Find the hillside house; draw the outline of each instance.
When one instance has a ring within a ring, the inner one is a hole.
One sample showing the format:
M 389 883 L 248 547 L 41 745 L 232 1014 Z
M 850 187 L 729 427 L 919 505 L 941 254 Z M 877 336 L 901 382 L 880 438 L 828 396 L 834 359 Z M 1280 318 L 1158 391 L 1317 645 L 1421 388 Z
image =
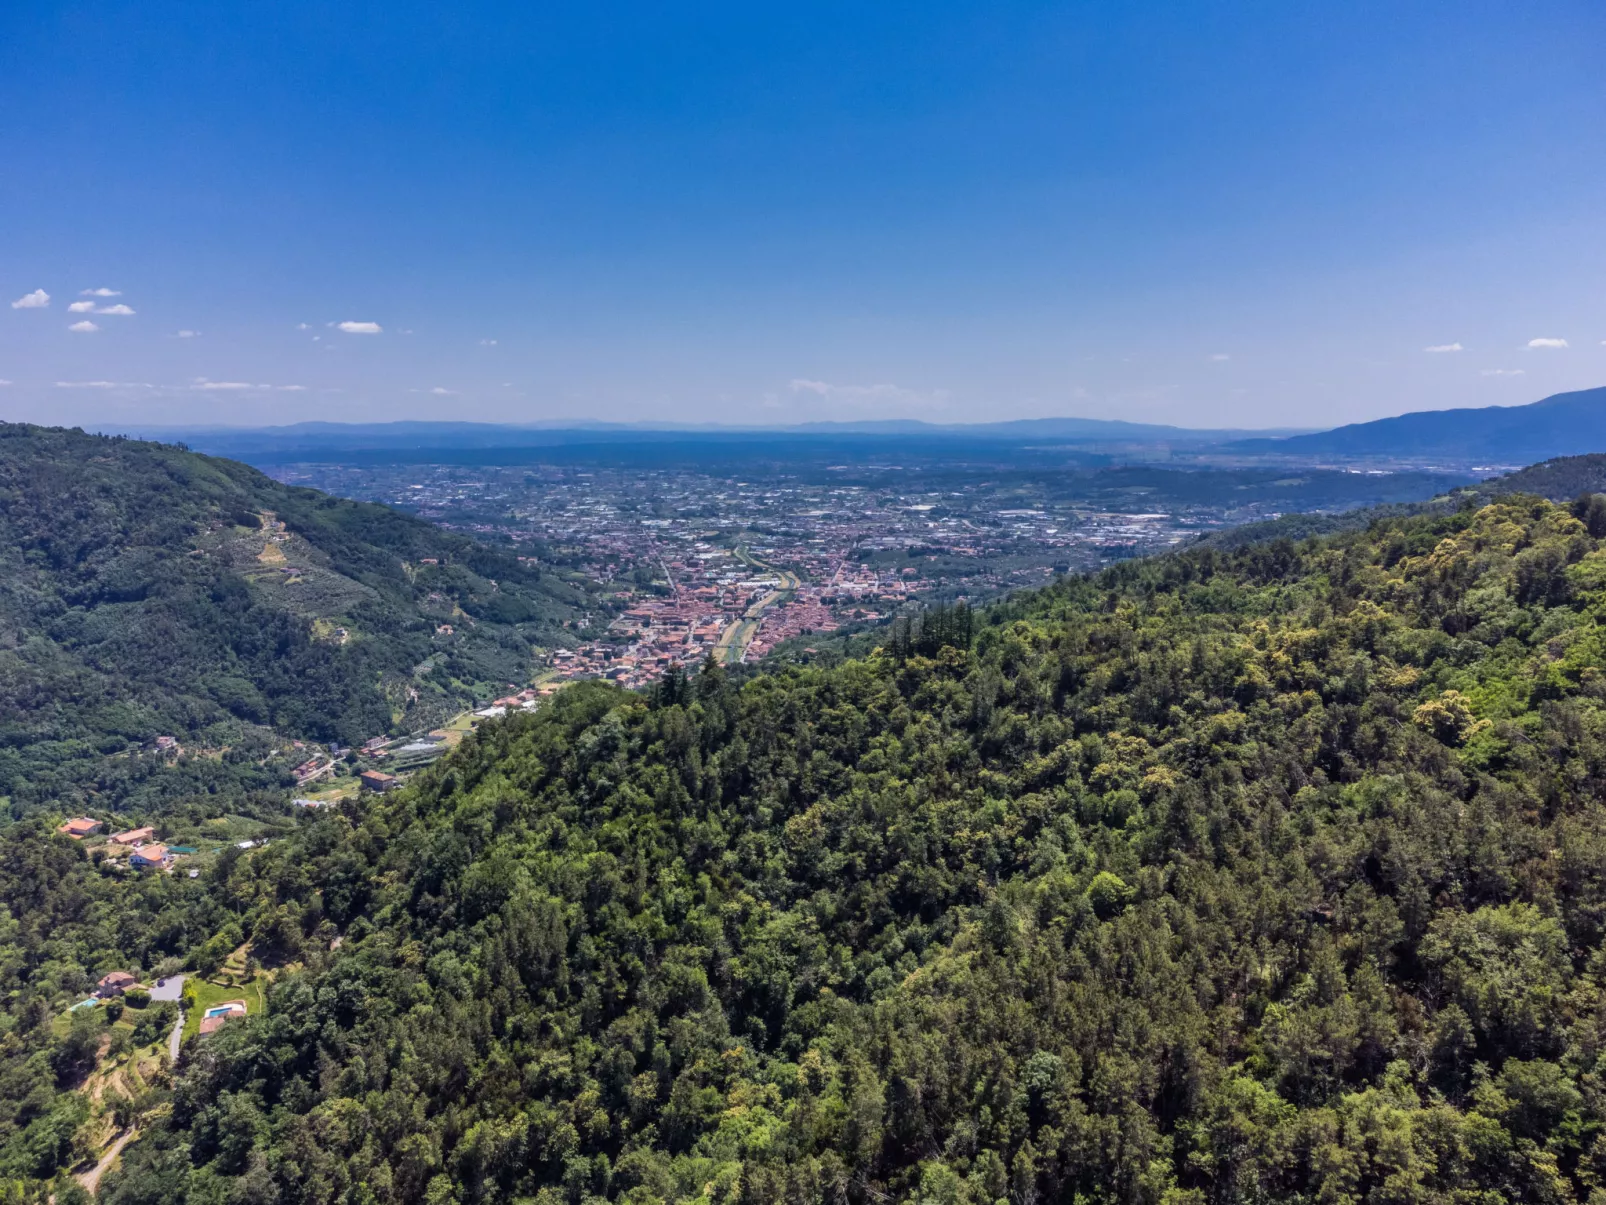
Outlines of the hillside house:
M 79 817 L 68 820 L 56 830 L 75 839 L 82 839 L 97 833 L 102 830 L 102 822 L 88 817 Z
M 95 994 L 104 999 L 122 995 L 127 990 L 137 983 L 136 977 L 127 971 L 113 971 L 102 977 L 98 982 Z
M 366 770 L 360 776 L 360 788 L 365 791 L 380 793 L 388 792 L 400 785 L 397 776 L 375 770 Z
M 125 846 L 138 846 L 154 838 L 154 828 L 147 826 L 112 834 L 109 839 L 113 843 Z
M 135 849 L 130 858 L 130 866 L 143 869 L 164 867 L 171 862 L 173 855 L 164 843 L 147 843 Z

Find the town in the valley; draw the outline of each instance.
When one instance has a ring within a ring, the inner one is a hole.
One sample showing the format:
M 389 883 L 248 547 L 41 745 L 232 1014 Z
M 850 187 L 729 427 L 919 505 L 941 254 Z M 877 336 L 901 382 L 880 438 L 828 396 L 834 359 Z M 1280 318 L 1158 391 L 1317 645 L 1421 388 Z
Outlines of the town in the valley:
M 269 470 L 283 481 L 395 506 L 486 541 L 509 544 L 540 563 L 584 581 L 593 608 L 572 624 L 565 643 L 544 649 L 531 677 L 537 691 L 579 678 L 609 678 L 629 687 L 649 683 L 672 665 L 695 666 L 709 656 L 728 664 L 755 663 L 780 648 L 803 655 L 820 636 L 865 628 L 922 605 L 959 601 L 980 602 L 1072 572 L 1184 544 L 1205 533 L 1291 511 L 1334 509 L 1389 500 L 1391 489 L 1421 490 L 1421 482 L 1344 471 L 1289 473 L 1274 469 L 1202 473 L 1149 465 L 1082 471 L 1022 467 L 996 456 L 832 464 L 818 457 L 777 464 L 725 462 L 623 465 L 603 456 L 576 463 L 464 464 L 287 463 Z
M 536 674 L 537 690 L 579 678 L 609 678 L 631 687 L 653 681 L 672 665 L 697 665 L 709 656 L 726 664 L 755 663 L 784 642 L 802 650 L 813 636 L 874 624 L 918 605 L 962 599 L 976 601 L 1050 580 L 1053 575 L 1181 543 L 1221 523 L 1197 508 L 1110 510 L 1090 501 L 1067 505 L 995 481 L 944 481 L 927 490 L 857 471 L 841 481 L 716 476 L 695 471 L 427 466 L 367 467 L 301 465 L 275 471 L 282 480 L 400 506 L 434 522 L 489 540 L 508 541 L 601 587 L 597 608 L 575 623 L 572 643 L 547 650 Z

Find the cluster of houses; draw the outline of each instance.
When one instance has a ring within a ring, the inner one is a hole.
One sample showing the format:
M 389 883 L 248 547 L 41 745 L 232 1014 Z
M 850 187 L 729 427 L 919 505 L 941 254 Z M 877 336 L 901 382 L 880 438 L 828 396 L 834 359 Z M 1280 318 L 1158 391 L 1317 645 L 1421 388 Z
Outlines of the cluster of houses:
M 748 646 L 744 660 L 756 660 L 764 656 L 777 644 L 786 639 L 815 632 L 831 632 L 840 625 L 831 609 L 819 602 L 806 597 L 801 597 L 793 603 L 765 613 L 758 631 Z
M 475 711 L 475 717 L 483 719 L 500 717 L 515 710 L 534 710 L 542 696 L 552 693 L 554 689 L 528 688 L 519 693 L 495 699 L 488 705 Z
M 128 864 L 139 869 L 164 869 L 171 866 L 176 856 L 167 844 L 154 840 L 155 829 L 147 826 L 111 834 L 107 841 L 116 847 L 131 848 Z M 57 831 L 74 839 L 81 840 L 98 834 L 104 826 L 101 821 L 88 817 L 75 817 L 58 826 Z

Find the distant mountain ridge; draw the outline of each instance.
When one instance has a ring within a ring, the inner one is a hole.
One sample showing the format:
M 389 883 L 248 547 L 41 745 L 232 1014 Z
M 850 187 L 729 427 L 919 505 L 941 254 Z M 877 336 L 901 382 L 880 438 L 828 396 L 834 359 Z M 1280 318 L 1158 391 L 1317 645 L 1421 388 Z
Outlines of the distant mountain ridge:
M 525 423 L 462 421 L 399 420 L 389 422 L 347 423 L 319 420 L 264 427 L 216 426 L 146 426 L 119 431 L 124 434 L 246 434 L 289 438 L 337 435 L 391 435 L 399 438 L 486 437 L 496 434 L 564 433 L 671 434 L 702 436 L 717 433 L 765 437 L 781 434 L 837 433 L 908 434 L 1046 433 L 1051 436 L 1157 434 L 1195 438 L 1204 437 L 1311 434 L 1314 428 L 1189 428 L 1175 425 L 1068 416 L 1058 416 L 989 422 L 933 422 L 915 419 L 858 420 L 816 420 L 783 425 L 647 422 L 614 422 L 595 420 L 547 420 Z
M 1420 411 L 1360 424 L 1351 424 L 1328 431 L 1276 439 L 1260 438 L 1239 441 L 1229 446 L 1234 451 L 1289 455 L 1409 458 L 1486 459 L 1494 464 L 1511 465 L 1606 450 L 1606 386 L 1557 394 L 1520 406 Z
M 211 454 L 233 455 L 307 448 L 330 452 L 424 448 L 477 449 L 631 443 L 723 442 L 863 438 L 878 440 L 900 437 L 937 441 L 1019 441 L 1060 440 L 1076 443 L 1159 443 L 1204 446 L 1249 437 L 1276 437 L 1303 433 L 1303 429 L 1192 429 L 1169 425 L 1074 417 L 1056 417 L 984 423 L 935 423 L 918 420 L 817 421 L 785 426 L 652 423 L 616 423 L 571 420 L 528 423 L 443 422 L 406 420 L 388 423 L 306 422 L 266 428 L 210 427 L 142 427 L 122 429 L 115 433 L 188 445 Z
M 824 451 L 832 444 L 882 456 L 889 449 L 925 449 L 944 456 L 969 446 L 991 453 L 1012 446 L 1047 453 L 1057 446 L 1079 454 L 1144 459 L 1144 444 L 1161 454 L 1302 459 L 1320 457 L 1514 466 L 1565 456 L 1606 451 L 1606 387 L 1560 393 L 1525 405 L 1421 411 L 1320 431 L 1192 428 L 1112 419 L 1061 417 L 974 423 L 935 423 L 913 419 L 807 422 L 786 427 L 553 420 L 521 424 L 415 421 L 360 423 L 307 422 L 269 428 L 207 427 L 149 427 L 124 429 L 116 433 L 189 445 L 197 450 L 262 463 L 400 452 L 415 460 L 430 452 L 522 453 L 539 460 L 540 449 L 566 449 L 571 457 L 586 449 L 633 448 L 637 460 L 656 448 L 677 447 L 683 454 L 695 444 L 726 457 L 762 445 Z

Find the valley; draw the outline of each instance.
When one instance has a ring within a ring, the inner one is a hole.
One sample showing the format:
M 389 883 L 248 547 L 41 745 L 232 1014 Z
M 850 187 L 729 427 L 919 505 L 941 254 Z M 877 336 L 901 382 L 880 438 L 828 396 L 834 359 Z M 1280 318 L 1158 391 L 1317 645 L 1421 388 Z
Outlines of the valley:
M 119 506 L 123 532 L 70 579 L 43 557 L 10 580 L 72 614 L 28 638 L 168 718 L 159 729 L 98 729 L 96 757 L 136 765 L 160 794 L 110 793 L 93 757 L 39 796 L 17 793 L 0 875 L 0 996 L 15 1025 L 0 1048 L 0 1175 L 32 1194 L 90 1191 L 116 1205 L 190 1198 L 344 1201 L 373 1184 L 384 1201 L 537 1202 L 1074 1198 L 1209 1200 L 1249 1183 L 1263 1196 L 1321 1196 L 1346 1160 L 1358 1184 L 1384 1185 L 1403 1159 L 1431 1192 L 1579 1196 L 1594 1183 L 1587 1061 L 1597 1003 L 1602 698 L 1606 458 L 1551 462 L 1495 482 L 1093 473 L 1087 482 L 952 472 L 935 491 L 897 481 L 661 475 L 408 468 L 408 517 L 179 451 L 132 446 L 117 474 L 73 486 L 72 512 Z M 85 640 L 111 618 L 210 634 L 235 682 L 193 668 L 150 678 L 150 644 Z M 15 431 L 1 458 L 16 481 L 105 447 Z M 152 467 L 210 485 L 144 519 L 127 501 Z M 238 632 L 272 623 L 307 670 L 280 686 Z M 1309 489 L 1371 491 L 1372 509 L 1280 514 L 1279 494 Z M 1381 1108 L 1401 1138 L 1385 1163 L 1365 1136 Z M 58 521 L 29 541 L 94 540 L 95 525 Z M 347 657 L 364 657 L 343 702 L 321 703 Z M 1099 543 L 1117 528 L 1155 533 L 1143 549 Z M 1551 1112 L 1544 1159 L 1524 1108 Z M 1207 1159 L 1222 1125 L 1238 1136 L 1229 1161 Z M 62 516 L 68 503 L 35 486 L 31 506 Z M 116 573 L 139 557 L 143 594 Z M 60 710 L 85 727 L 112 713 Z

